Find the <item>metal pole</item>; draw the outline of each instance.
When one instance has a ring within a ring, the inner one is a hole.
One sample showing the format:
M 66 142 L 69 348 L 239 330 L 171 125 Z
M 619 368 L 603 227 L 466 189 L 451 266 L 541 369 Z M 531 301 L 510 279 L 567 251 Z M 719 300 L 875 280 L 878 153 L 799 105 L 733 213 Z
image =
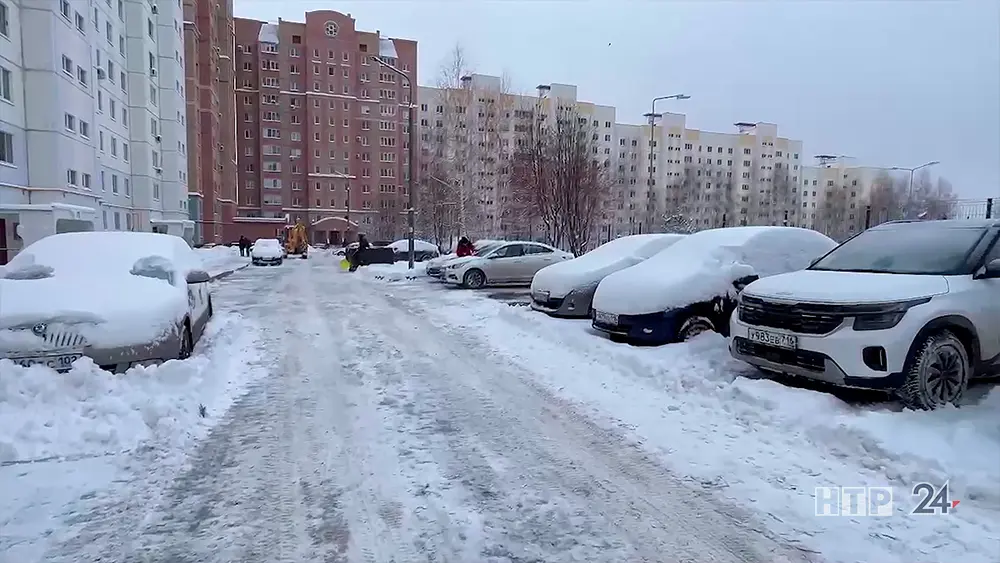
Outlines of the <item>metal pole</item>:
M 407 184 L 408 194 L 408 208 L 407 212 L 408 234 L 408 269 L 414 269 L 414 232 L 415 228 L 414 205 L 414 170 L 416 129 L 415 131 L 414 120 L 415 107 L 413 96 L 413 81 L 408 79 L 407 83 L 409 103 L 409 107 L 408 126 L 409 130 L 408 163 L 408 180 Z

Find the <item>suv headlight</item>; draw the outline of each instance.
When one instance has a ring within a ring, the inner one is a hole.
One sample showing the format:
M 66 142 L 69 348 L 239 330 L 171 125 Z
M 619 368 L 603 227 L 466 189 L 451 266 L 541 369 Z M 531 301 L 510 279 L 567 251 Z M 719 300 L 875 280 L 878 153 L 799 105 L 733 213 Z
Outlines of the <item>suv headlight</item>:
M 854 318 L 853 327 L 854 331 L 869 331 L 890 329 L 898 325 L 910 308 L 930 302 L 931 298 L 927 297 L 901 302 L 858 306 Z

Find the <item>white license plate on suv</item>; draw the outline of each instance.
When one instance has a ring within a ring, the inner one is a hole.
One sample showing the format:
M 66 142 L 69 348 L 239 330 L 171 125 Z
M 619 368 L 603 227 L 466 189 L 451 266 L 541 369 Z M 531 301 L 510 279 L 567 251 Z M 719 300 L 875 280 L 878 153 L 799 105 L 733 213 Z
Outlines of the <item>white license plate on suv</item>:
M 749 340 L 760 343 L 781 348 L 793 350 L 798 349 L 798 336 L 756 329 L 749 329 L 748 334 Z
M 607 325 L 614 326 L 618 325 L 619 320 L 619 316 L 616 314 L 603 312 L 597 311 L 599 312 L 595 312 L 595 321 L 601 324 Z
M 10 358 L 13 362 L 24 367 L 30 367 L 36 365 L 42 365 L 55 370 L 69 370 L 74 362 L 83 356 L 79 353 L 73 353 L 71 354 L 66 354 L 47 356 L 24 358 Z

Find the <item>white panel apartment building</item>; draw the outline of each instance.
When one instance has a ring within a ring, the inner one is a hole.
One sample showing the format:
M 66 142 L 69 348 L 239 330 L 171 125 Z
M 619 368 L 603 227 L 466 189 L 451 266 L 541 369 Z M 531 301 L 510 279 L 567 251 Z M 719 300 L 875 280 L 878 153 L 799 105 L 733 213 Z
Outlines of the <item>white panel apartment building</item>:
M 818 230 L 836 239 L 843 239 L 864 229 L 867 218 L 875 225 L 888 219 L 886 210 L 874 209 L 870 218 L 866 217 L 868 201 L 873 189 L 881 182 L 893 182 L 886 168 L 858 166 L 853 159 L 846 157 L 825 157 L 817 165 L 803 167 L 802 184 L 802 226 Z
M 612 195 L 600 221 L 598 240 L 603 241 L 620 236 L 661 230 L 665 215 L 680 213 L 699 228 L 745 224 L 802 224 L 800 195 L 802 142 L 779 137 L 776 125 L 767 123 L 739 124 L 735 133 L 716 133 L 687 128 L 684 114 L 665 113 L 658 119 L 653 130 L 651 167 L 650 162 L 650 125 L 617 124 L 616 108 L 578 100 L 576 86 L 560 84 L 540 85 L 535 96 L 513 96 L 510 105 L 516 109 L 531 110 L 552 120 L 561 107 L 571 106 L 594 127 L 595 158 L 606 158 L 613 183 Z M 448 97 L 438 88 L 420 87 L 419 94 L 422 141 L 432 139 L 436 132 L 448 126 L 441 112 L 441 101 Z M 471 222 L 474 236 L 505 235 L 495 218 L 501 216 L 504 196 L 498 186 L 489 186 L 489 177 L 479 180 L 479 190 L 494 195 L 482 198 L 485 216 L 481 222 Z M 499 90 L 501 81 L 497 76 L 472 75 L 463 86 L 472 92 L 467 95 L 469 120 L 474 122 L 475 106 Z M 503 134 L 505 149 L 513 146 L 517 133 L 515 125 Z
M 159 0 L 160 7 L 152 0 L 0 0 L 0 263 L 25 245 L 54 232 L 99 229 L 165 230 L 182 235 L 194 226 L 186 220 L 186 165 L 181 158 L 165 159 L 152 128 L 184 141 L 183 124 L 164 112 L 184 107 L 183 79 L 177 89 L 171 81 L 165 85 L 151 69 L 166 64 L 168 74 L 183 77 L 183 35 L 161 32 L 163 27 L 181 26 L 179 0 Z M 180 73 L 162 61 L 167 58 L 173 59 Z

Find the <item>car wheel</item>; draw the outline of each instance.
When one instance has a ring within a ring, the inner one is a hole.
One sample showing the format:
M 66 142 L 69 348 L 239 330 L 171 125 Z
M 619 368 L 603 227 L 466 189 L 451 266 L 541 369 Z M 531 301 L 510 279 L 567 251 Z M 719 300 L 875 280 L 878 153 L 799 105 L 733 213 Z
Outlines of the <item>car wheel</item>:
M 906 379 L 897 393 L 905 405 L 914 409 L 931 410 L 950 403 L 956 403 L 960 400 L 968 385 L 971 368 L 967 350 L 959 338 L 949 331 L 942 331 L 925 338 L 920 344 L 912 358 L 907 362 Z
M 463 285 L 468 288 L 473 289 L 478 289 L 483 287 L 486 283 L 486 277 L 483 271 L 476 269 L 474 269 L 467 271 L 463 278 Z
M 701 316 L 693 316 L 688 318 L 682 323 L 680 328 L 677 332 L 677 340 L 682 342 L 687 341 L 703 333 L 708 332 L 715 331 L 714 325 L 709 318 Z
M 190 358 L 193 352 L 194 344 L 189 321 L 185 320 L 182 331 L 180 348 L 178 352 L 178 359 L 184 360 Z

